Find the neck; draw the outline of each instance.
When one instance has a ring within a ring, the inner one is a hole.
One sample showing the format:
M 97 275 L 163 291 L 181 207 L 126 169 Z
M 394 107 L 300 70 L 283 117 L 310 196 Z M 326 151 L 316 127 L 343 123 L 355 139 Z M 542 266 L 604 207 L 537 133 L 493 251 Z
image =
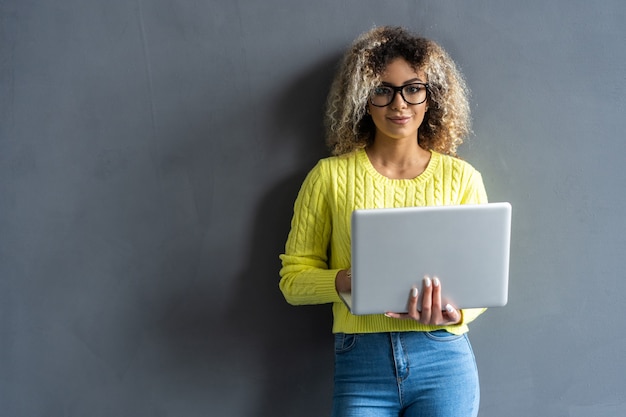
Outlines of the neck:
M 422 148 L 418 145 L 417 140 L 405 141 L 376 141 L 366 149 L 367 155 L 375 169 L 384 176 L 394 179 L 410 179 L 419 176 L 426 168 L 431 156 L 430 152 Z

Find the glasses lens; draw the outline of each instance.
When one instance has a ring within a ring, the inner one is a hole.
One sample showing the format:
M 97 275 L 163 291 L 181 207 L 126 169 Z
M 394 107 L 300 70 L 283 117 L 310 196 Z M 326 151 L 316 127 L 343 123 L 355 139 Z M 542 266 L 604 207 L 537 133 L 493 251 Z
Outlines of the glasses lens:
M 407 103 L 412 104 L 419 104 L 426 100 L 426 89 L 424 85 L 420 84 L 411 84 L 403 87 L 402 92 L 404 98 Z
M 394 92 L 390 87 L 380 86 L 373 89 L 370 97 L 371 103 L 376 106 L 385 106 L 389 104 L 393 100 Z

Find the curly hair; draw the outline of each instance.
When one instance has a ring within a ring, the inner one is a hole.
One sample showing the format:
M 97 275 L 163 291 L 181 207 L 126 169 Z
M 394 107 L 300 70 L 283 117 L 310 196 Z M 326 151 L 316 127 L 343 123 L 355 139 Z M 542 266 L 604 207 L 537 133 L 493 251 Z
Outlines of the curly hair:
M 381 76 L 388 64 L 395 59 L 403 57 L 416 71 L 421 70 L 426 74 L 428 85 L 428 109 L 418 131 L 419 145 L 423 148 L 454 156 L 458 147 L 471 132 L 471 121 L 468 96 L 469 90 L 461 73 L 454 62 L 441 46 L 431 40 L 417 36 L 400 27 L 377 27 L 359 36 L 345 54 L 330 89 L 327 101 L 325 118 L 326 142 L 333 155 L 345 154 L 372 144 L 376 130 L 374 123 L 366 111 L 370 91 L 380 83 Z

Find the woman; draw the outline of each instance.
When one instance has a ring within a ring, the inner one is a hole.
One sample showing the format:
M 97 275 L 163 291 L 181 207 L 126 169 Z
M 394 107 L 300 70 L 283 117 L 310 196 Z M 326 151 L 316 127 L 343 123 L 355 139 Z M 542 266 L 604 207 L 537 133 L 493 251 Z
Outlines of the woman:
M 441 289 L 444 284 L 436 277 L 424 277 L 422 289 L 408 289 L 409 311 L 403 314 L 392 312 L 382 315 L 353 316 L 341 301 L 338 292 L 351 290 L 350 255 L 350 216 L 354 209 L 487 203 L 487 199 L 480 173 L 456 157 L 456 150 L 470 131 L 470 119 L 466 85 L 455 64 L 441 47 L 431 40 L 418 37 L 401 28 L 380 27 L 361 35 L 346 53 L 329 94 L 326 116 L 327 142 L 334 156 L 322 160 L 310 171 L 302 186 L 294 207 L 294 216 L 282 260 L 280 287 L 287 301 L 294 305 L 332 303 L 335 340 L 335 381 L 332 416 L 399 416 L 460 417 L 477 415 L 479 398 L 478 376 L 472 350 L 466 335 L 469 323 L 482 313 L 482 309 L 458 310 L 452 305 L 441 305 Z M 418 295 L 421 290 L 423 299 L 421 312 L 416 309 Z

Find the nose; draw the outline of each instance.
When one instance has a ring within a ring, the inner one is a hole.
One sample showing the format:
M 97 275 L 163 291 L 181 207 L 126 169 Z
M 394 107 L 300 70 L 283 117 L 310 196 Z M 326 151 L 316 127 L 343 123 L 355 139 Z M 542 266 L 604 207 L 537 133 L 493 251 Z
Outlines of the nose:
M 390 107 L 394 108 L 394 109 L 407 107 L 407 104 L 402 95 L 400 90 L 396 90 L 395 92 L 394 90 L 394 95 L 390 104 Z

